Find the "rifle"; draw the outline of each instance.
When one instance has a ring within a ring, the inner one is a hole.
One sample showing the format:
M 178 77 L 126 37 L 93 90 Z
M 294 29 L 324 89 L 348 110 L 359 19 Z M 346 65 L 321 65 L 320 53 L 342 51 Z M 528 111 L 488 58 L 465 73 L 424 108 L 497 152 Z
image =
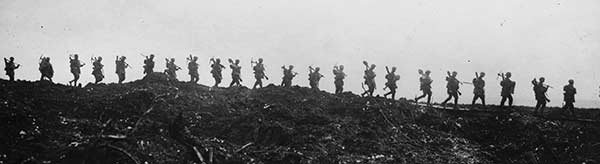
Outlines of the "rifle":
M 386 70 L 386 71 L 389 75 L 390 73 L 388 66 L 385 66 Z

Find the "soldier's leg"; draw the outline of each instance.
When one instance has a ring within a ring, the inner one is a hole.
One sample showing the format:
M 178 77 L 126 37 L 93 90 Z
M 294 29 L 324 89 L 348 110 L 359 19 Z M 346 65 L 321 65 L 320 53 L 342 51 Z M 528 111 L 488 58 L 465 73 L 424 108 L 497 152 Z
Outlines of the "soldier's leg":
M 458 107 L 458 97 L 459 99 L 458 93 L 453 93 L 454 103 L 455 108 L 457 105 Z
M 508 101 L 509 107 L 512 107 L 513 105 L 513 99 L 512 95 L 509 95 L 508 97 Z
M 390 92 L 392 92 L 392 99 L 395 100 L 396 89 L 394 89 Z
M 420 99 L 425 97 L 426 95 L 427 97 L 427 94 L 425 90 L 422 90 L 422 95 L 416 98 L 415 97 L 415 102 L 418 102 Z
M 541 105 L 541 102 L 538 100 L 536 100 L 536 106 L 534 111 L 537 115 L 539 109 Z
M 7 73 L 9 77 L 10 82 L 11 81 L 14 81 L 14 71 L 11 71 Z
M 574 116 L 575 115 L 575 111 L 574 104 L 573 102 L 569 102 L 569 109 L 572 115 Z
M 229 87 L 231 87 L 236 83 L 235 79 L 236 78 L 232 79 L 231 83 L 230 83 Z
M 472 105 L 475 105 L 475 103 L 479 96 L 478 95 L 474 95 L 472 101 Z
M 427 94 L 427 104 L 430 105 L 431 103 L 432 92 L 430 91 L 428 91 Z
M 500 104 L 500 107 L 503 107 L 506 100 L 507 100 L 507 96 L 502 96 Z
M 448 91 L 448 96 L 442 103 L 444 106 L 447 102 L 448 101 L 452 98 L 452 94 L 449 92 Z
M 483 106 L 486 106 L 485 99 L 485 95 L 480 95 L 481 101 Z

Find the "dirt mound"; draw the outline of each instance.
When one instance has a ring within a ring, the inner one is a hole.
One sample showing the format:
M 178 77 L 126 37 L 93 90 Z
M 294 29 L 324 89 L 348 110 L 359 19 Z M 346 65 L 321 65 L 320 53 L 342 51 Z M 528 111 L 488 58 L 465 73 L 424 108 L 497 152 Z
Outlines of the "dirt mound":
M 463 116 L 434 109 L 415 106 L 405 100 L 393 101 L 381 98 L 363 98 L 350 93 L 335 95 L 301 87 L 283 88 L 271 85 L 254 91 L 244 87 L 222 88 L 210 88 L 200 85 L 165 80 L 161 75 L 153 74 L 147 78 L 127 84 L 90 84 L 83 88 L 70 87 L 43 82 L 16 82 L 0 81 L 1 88 L 0 104 L 3 108 L 0 112 L 0 128 L 3 134 L 0 139 L 0 161 L 4 163 L 80 163 L 84 162 L 99 163 L 279 163 L 491 163 L 505 157 L 501 154 L 509 151 L 491 149 L 484 138 L 498 133 L 481 132 L 484 128 L 492 127 L 506 130 L 519 125 L 494 123 L 491 119 L 458 119 Z M 579 161 L 591 160 L 587 154 L 579 154 Z M 507 139 L 489 141 L 505 143 L 512 142 Z M 573 137 L 557 135 L 563 139 Z M 451 123 L 465 124 L 460 127 Z

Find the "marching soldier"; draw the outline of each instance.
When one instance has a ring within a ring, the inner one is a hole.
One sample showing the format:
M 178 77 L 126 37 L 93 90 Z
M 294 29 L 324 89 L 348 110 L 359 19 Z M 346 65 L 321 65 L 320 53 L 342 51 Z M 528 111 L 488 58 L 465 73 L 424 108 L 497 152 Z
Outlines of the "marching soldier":
M 258 85 L 261 89 L 263 86 L 262 80 L 263 78 L 267 80 L 268 80 L 268 78 L 265 73 L 265 68 L 263 63 L 263 59 L 259 57 L 258 62 L 254 61 L 251 61 L 251 65 L 254 65 L 253 68 L 256 81 L 253 87 L 254 90 Z
M 175 64 L 175 58 L 171 58 L 170 60 L 167 58 L 165 58 L 166 64 L 166 68 L 165 72 L 168 76 L 168 79 L 171 81 L 178 81 L 177 78 L 176 71 L 180 70 L 181 68 Z
M 544 77 L 540 77 L 538 82 L 535 78 L 532 80 L 533 88 L 535 95 L 536 101 L 537 101 L 535 109 L 535 113 L 538 114 L 543 115 L 547 102 L 550 102 L 550 99 L 547 98 L 546 93 L 548 89 L 550 86 L 544 84 L 545 80 L 545 78 Z
M 148 57 L 149 56 L 145 56 L 144 64 L 145 64 L 143 68 L 144 68 L 144 72 L 143 73 L 147 75 L 154 72 L 153 69 L 155 65 L 155 62 L 153 60 L 155 56 L 156 55 L 152 54 Z
M 566 84 L 563 88 L 564 94 L 563 93 L 564 97 L 565 105 L 564 104 L 563 109 L 570 111 L 572 116 L 576 115 L 575 114 L 574 107 L 575 98 L 575 94 L 577 93 L 575 86 L 574 88 L 574 80 L 570 79 L 567 86 Z
M 483 72 L 479 73 L 475 72 L 475 77 L 472 81 L 472 82 L 474 86 L 474 92 L 473 90 L 474 96 L 472 101 L 472 105 L 475 105 L 475 103 L 477 99 L 481 99 L 482 105 L 485 106 L 485 92 L 484 88 L 485 86 L 485 82 L 483 79 L 484 76 L 485 78 L 485 73 Z
M 92 57 L 92 59 L 93 69 L 92 74 L 95 78 L 95 84 L 96 84 L 101 81 L 102 81 L 104 77 L 103 72 L 103 67 L 104 65 L 100 62 L 102 61 L 102 57 L 95 57 L 97 58 Z
M 14 77 L 15 73 L 14 70 L 19 68 L 20 66 L 20 64 L 15 64 L 14 59 L 14 57 L 10 57 L 8 60 L 5 58 L 4 57 L 5 67 L 6 75 L 9 76 L 9 80 L 12 81 L 14 81 Z
M 385 88 L 389 88 L 391 90 L 383 96 L 387 98 L 387 95 L 391 95 L 392 96 L 392 100 L 395 100 L 395 97 L 397 86 L 396 82 L 400 79 L 400 76 L 395 74 L 397 68 L 396 67 L 392 67 L 392 71 L 389 70 L 387 66 L 385 67 L 387 73 L 385 77 L 387 81 L 385 84 L 387 86 L 383 89 L 385 90 Z
M 376 87 L 376 84 L 374 79 L 376 76 L 374 70 L 376 66 L 377 65 L 373 64 L 369 67 L 369 66 L 368 62 L 364 61 L 363 60 L 363 64 L 365 65 L 364 77 L 363 78 L 365 79 L 364 84 L 366 84 L 368 86 L 368 90 L 365 90 L 365 92 L 360 95 L 363 96 L 363 97 L 368 95 L 370 97 L 374 96 L 373 95 L 373 93 Z M 363 88 L 364 90 L 364 85 L 363 84 Z
M 70 62 L 70 68 L 72 75 L 73 73 L 74 79 L 70 81 L 69 80 L 69 85 L 76 86 L 77 86 L 81 71 L 80 68 L 84 66 L 85 64 L 86 63 L 82 63 L 78 58 L 78 54 L 74 54 L 69 56 Z
M 214 87 L 216 88 L 221 83 L 222 79 L 222 69 L 227 67 L 222 65 L 220 59 L 218 58 L 216 59 L 212 58 L 210 59 L 211 67 L 211 73 L 215 81 Z
M 188 73 L 190 76 L 190 82 L 195 83 L 197 83 L 199 80 L 199 74 L 198 70 L 199 66 L 197 62 L 198 58 L 197 56 L 193 56 L 193 58 L 191 54 L 190 55 L 187 59 L 188 63 Z
M 335 89 L 335 94 L 340 94 L 344 91 L 343 90 L 344 81 L 343 81 L 346 76 L 346 75 L 344 72 L 344 66 L 342 65 L 338 66 L 334 66 L 333 73 L 335 77 L 334 83 L 336 90 Z
M 54 74 L 54 72 L 52 64 L 50 62 L 50 57 L 40 57 L 39 70 L 41 74 L 40 82 L 41 81 L 45 79 L 43 78 L 47 78 L 50 82 L 52 82 L 52 78 Z
M 460 81 L 456 78 L 456 77 L 458 73 L 455 71 L 454 70 L 451 74 L 450 71 L 447 71 L 447 75 L 448 75 L 446 78 L 447 84 L 447 88 L 448 98 L 444 101 L 442 102 L 442 106 L 445 106 L 448 101 L 453 98 L 454 98 L 454 107 L 455 109 L 458 108 L 458 99 L 461 94 L 459 90 Z
M 238 59 L 235 60 L 235 62 L 231 59 L 229 59 L 230 67 L 232 70 L 231 77 L 232 75 L 232 82 L 231 82 L 229 87 L 236 86 L 241 86 L 242 79 L 241 78 L 241 69 L 242 67 L 238 64 L 240 64 L 240 60 Z
M 115 60 L 116 70 L 116 72 L 115 72 L 118 76 L 118 83 L 121 84 L 125 79 L 126 73 L 125 69 L 131 66 L 125 62 L 126 58 L 125 56 L 121 56 L 120 59 L 118 55 Z
M 299 73 L 293 71 L 294 66 L 293 65 L 289 65 L 287 69 L 283 66 L 281 67 L 283 70 L 283 76 L 281 86 L 286 87 L 290 87 L 292 86 L 292 82 L 293 78 Z
M 498 76 L 499 76 L 503 79 L 502 80 L 500 83 L 500 84 L 502 87 L 501 94 L 502 98 L 501 100 L 500 107 L 503 107 L 507 99 L 508 99 L 508 103 L 509 107 L 512 107 L 513 103 L 513 99 L 512 94 L 514 94 L 514 90 L 516 83 L 510 79 L 512 75 L 511 72 L 507 72 L 506 74 L 502 73 L 499 73 Z
M 309 84 L 312 89 L 319 90 L 319 82 L 322 77 L 325 77 L 319 72 L 320 70 L 320 68 L 318 67 L 314 68 L 314 70 L 312 66 L 309 66 Z
M 415 102 L 417 102 L 418 104 L 419 99 L 423 98 L 427 96 L 427 104 L 430 105 L 431 103 L 431 95 L 432 97 L 431 85 L 433 81 L 430 76 L 431 72 L 430 70 L 423 72 L 423 70 L 419 69 L 418 72 L 421 76 L 419 79 L 420 83 L 420 90 L 422 91 L 422 95 L 416 98 L 415 97 Z

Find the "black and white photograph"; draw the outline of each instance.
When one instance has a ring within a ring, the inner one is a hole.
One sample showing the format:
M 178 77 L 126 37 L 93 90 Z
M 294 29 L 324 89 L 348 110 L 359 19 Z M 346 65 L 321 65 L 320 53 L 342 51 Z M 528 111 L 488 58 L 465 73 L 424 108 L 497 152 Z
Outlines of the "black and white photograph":
M 600 0 L 235 0 L 0 0 L 0 56 L 4 70 L 0 77 L 0 164 L 336 164 L 600 164 Z

